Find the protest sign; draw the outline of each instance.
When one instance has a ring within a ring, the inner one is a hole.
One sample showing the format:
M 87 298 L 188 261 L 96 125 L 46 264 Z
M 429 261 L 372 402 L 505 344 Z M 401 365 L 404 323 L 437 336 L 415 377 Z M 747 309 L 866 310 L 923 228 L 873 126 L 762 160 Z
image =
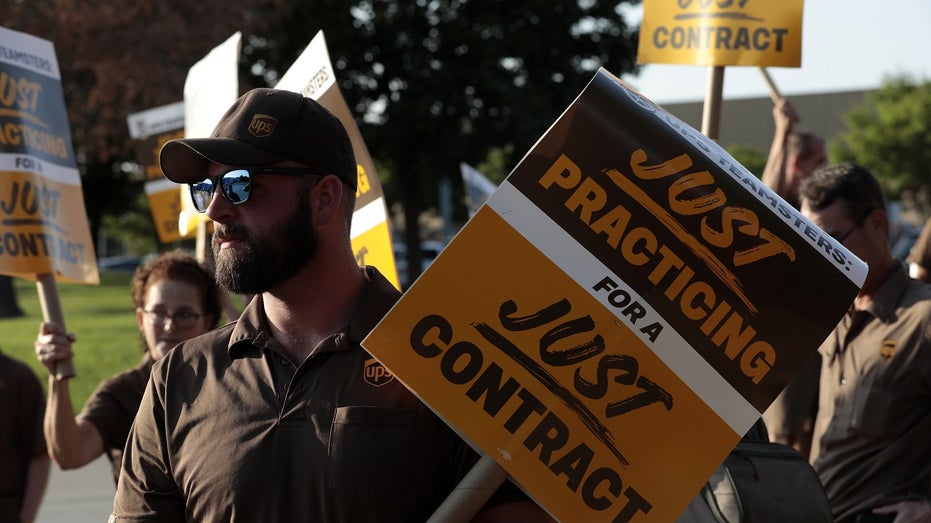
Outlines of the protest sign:
M 482 173 L 470 165 L 464 162 L 460 162 L 460 171 L 463 181 L 466 203 L 468 210 L 469 218 L 473 217 L 478 210 L 485 202 L 495 190 L 498 187 Z
M 79 172 L 75 161 L 57 57 L 52 43 L 34 36 L 0 27 L 0 224 L 0 273 L 35 280 L 45 320 L 64 325 L 64 319 L 58 299 L 56 279 L 76 283 L 99 284 L 99 277 L 94 250 L 87 221 Z M 73 364 L 69 361 L 56 367 L 56 375 L 61 378 L 74 376 Z
M 744 65 L 798 67 L 801 62 L 802 22 L 803 0 L 787 0 L 778 2 L 754 0 L 644 0 L 644 13 L 640 31 L 638 63 L 661 63 L 723 66 L 728 65 Z
M 75 162 L 57 58 L 52 43 L 27 34 L 0 27 L 0 122 L 0 215 L 3 225 L 0 246 L 0 269 L 3 273 L 32 279 L 37 274 L 54 273 L 63 281 L 95 284 L 99 282 L 94 249 L 89 232 L 79 173 Z
M 722 460 L 812 354 L 848 308 L 866 276 L 866 265 L 764 186 L 715 143 L 644 98 L 602 69 L 420 278 L 369 335 L 362 345 L 435 411 L 506 470 L 512 479 L 557 519 L 567 521 L 674 521 Z
M 145 177 L 145 190 L 156 231 L 161 243 L 165 244 L 175 242 L 183 239 L 178 223 L 181 207 L 181 193 L 176 184 L 165 178 L 159 166 L 158 155 L 161 148 L 168 140 L 184 138 L 184 102 L 177 102 L 129 115 L 127 119 L 131 137 L 135 140 L 136 158 L 143 168 Z
M 318 102 L 339 118 L 350 138 L 357 165 L 358 183 L 355 208 L 350 232 L 352 247 L 358 264 L 375 266 L 396 288 L 400 287 L 388 223 L 388 214 L 383 191 L 372 160 L 360 132 L 336 82 L 336 77 L 329 57 L 323 32 L 319 31 L 304 51 L 291 66 L 275 87 L 299 93 Z
M 240 52 L 241 32 L 236 32 L 224 42 L 210 51 L 206 56 L 189 69 L 184 86 L 184 137 L 189 138 L 209 137 L 227 109 L 239 98 L 238 85 L 238 64 Z M 188 184 L 182 184 L 180 188 L 181 211 L 178 223 L 180 234 L 186 237 L 192 234 L 197 234 L 197 258 L 202 261 L 207 257 L 206 227 L 210 221 L 205 214 L 196 212 L 190 199 Z

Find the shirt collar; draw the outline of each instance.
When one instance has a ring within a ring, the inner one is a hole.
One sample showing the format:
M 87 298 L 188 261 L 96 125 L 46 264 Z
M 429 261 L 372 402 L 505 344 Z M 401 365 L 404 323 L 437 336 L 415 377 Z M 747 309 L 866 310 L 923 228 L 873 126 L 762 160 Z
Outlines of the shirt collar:
M 866 310 L 875 317 L 885 322 L 893 321 L 897 303 L 908 285 L 910 277 L 908 275 L 904 264 L 897 262 L 893 269 L 886 278 L 872 298 Z
M 366 283 L 359 303 L 347 327 L 341 331 L 333 334 L 338 338 L 333 350 L 345 350 L 354 345 L 358 345 L 391 308 L 400 296 L 400 292 L 373 266 L 364 266 L 360 268 Z M 251 347 L 265 347 L 268 343 L 273 342 L 267 328 L 267 319 L 264 313 L 262 294 L 254 297 L 246 307 L 233 327 L 227 348 L 231 359 L 240 356 Z

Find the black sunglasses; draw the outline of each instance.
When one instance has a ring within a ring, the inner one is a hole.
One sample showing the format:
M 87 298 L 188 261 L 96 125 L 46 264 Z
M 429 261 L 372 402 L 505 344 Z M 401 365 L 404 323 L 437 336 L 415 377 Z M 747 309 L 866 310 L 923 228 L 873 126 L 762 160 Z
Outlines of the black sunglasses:
M 252 192 L 252 181 L 254 176 L 262 174 L 269 175 L 304 175 L 309 174 L 322 175 L 323 173 L 311 167 L 236 167 L 216 176 L 206 178 L 199 182 L 189 184 L 190 192 L 195 209 L 201 213 L 206 211 L 213 199 L 218 185 L 221 193 L 231 204 L 241 204 L 247 202 Z
M 871 208 L 859 219 L 854 222 L 854 224 L 843 233 L 832 233 L 830 234 L 838 243 L 843 244 L 846 239 L 850 236 L 852 232 L 863 225 L 866 220 L 875 208 Z

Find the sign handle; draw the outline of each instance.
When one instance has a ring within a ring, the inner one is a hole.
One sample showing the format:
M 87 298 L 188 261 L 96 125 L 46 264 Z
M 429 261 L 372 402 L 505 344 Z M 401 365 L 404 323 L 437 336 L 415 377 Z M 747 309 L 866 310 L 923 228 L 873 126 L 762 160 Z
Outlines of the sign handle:
M 702 129 L 702 133 L 711 139 L 717 141 L 719 136 L 720 124 L 720 112 L 722 98 L 724 75 L 724 66 L 713 66 L 709 68 L 708 81 L 703 111 Z
M 469 523 L 478 512 L 507 478 L 506 471 L 485 453 L 437 509 L 426 523 Z
M 774 104 L 779 102 L 782 98 L 782 96 L 773 80 L 768 71 L 765 67 L 760 67 L 759 69 L 765 80 L 769 89 L 770 97 Z
M 210 252 L 210 239 L 208 233 L 208 220 L 198 220 L 196 227 L 195 254 L 195 258 L 202 263 L 206 263 Z
M 59 298 L 56 281 L 53 274 L 47 273 L 38 275 L 36 284 L 41 308 L 45 321 L 55 323 L 59 325 L 64 329 L 65 325 L 64 317 Z M 56 361 L 55 372 L 56 379 L 67 379 L 75 376 L 76 372 L 74 367 L 73 360 Z

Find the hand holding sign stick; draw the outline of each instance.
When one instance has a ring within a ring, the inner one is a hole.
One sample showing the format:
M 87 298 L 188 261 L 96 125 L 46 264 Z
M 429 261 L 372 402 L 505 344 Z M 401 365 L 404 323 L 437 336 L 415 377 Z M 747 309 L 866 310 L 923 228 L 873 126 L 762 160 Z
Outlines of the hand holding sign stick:
M 53 274 L 41 274 L 37 276 L 37 289 L 43 316 L 45 321 L 59 324 L 64 330 L 65 326 L 64 317 L 57 289 L 57 285 Z M 60 380 L 74 377 L 76 374 L 72 359 L 58 361 L 55 366 L 55 377 Z

